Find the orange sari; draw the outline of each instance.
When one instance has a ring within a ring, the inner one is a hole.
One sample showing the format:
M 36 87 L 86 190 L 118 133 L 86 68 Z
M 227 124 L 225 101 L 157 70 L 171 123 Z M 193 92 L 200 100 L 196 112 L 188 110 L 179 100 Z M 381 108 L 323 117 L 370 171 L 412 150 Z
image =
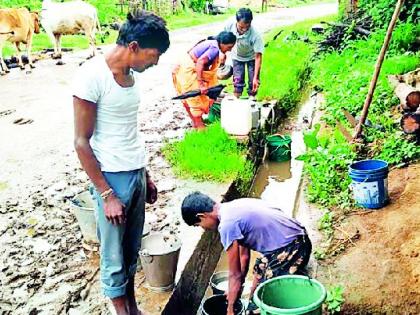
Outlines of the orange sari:
M 182 57 L 180 61 L 172 72 L 175 89 L 179 95 L 190 91 L 199 89 L 199 85 L 197 77 L 196 64 L 188 53 Z M 204 113 L 208 114 L 209 109 L 213 102 L 207 95 L 202 95 L 184 100 L 188 107 L 190 112 L 193 117 L 201 117 Z M 208 70 L 203 71 L 202 77 L 205 82 L 206 87 L 211 87 L 217 85 L 218 81 L 217 76 L 217 70 L 219 66 L 219 58 L 216 58 Z

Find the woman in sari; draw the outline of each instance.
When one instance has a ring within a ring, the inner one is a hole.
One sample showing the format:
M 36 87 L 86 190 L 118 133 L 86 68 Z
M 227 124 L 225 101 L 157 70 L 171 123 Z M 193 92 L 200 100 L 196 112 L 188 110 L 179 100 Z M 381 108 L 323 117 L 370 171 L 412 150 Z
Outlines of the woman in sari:
M 182 101 L 185 108 L 192 121 L 193 127 L 199 129 L 204 128 L 205 126 L 202 119 L 202 115 L 208 113 L 210 108 L 214 101 L 206 95 L 208 88 L 217 85 L 217 72 L 220 62 L 219 53 L 224 54 L 232 49 L 236 42 L 236 36 L 231 32 L 222 31 L 215 38 L 211 38 L 199 42 L 184 56 L 175 68 L 172 74 L 175 88 L 178 94 L 182 94 L 194 90 L 201 90 L 201 95 L 196 97 L 190 98 Z

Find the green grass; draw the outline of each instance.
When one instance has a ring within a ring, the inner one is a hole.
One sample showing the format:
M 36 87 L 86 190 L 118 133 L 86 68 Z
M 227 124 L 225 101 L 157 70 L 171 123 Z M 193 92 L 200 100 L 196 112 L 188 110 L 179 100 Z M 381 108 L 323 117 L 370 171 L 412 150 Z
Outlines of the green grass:
M 233 139 L 229 138 L 228 134 L 221 128 L 220 123 L 216 123 L 209 126 L 204 131 L 191 131 L 187 132 L 183 140 L 166 144 L 163 150 L 165 156 L 172 165 L 177 175 L 181 177 L 191 177 L 198 180 L 214 181 L 219 182 L 227 182 L 233 180 L 240 174 L 248 174 L 251 167 L 246 160 L 246 151 Z
M 299 37 L 308 37 L 313 44 L 318 36 L 311 33 L 311 26 L 316 23 L 322 20 L 332 20 L 335 16 L 329 16 L 321 18 L 309 20 L 285 27 L 278 28 L 273 30 L 265 36 L 265 42 L 269 44 L 263 55 L 263 64 L 261 74 L 261 86 L 258 95 L 258 100 L 267 99 L 277 99 L 282 107 L 287 111 L 292 110 L 300 98 L 300 92 L 304 85 L 310 69 L 310 60 L 316 45 L 293 39 Z M 275 40 L 272 39 L 280 31 L 282 31 L 281 35 Z

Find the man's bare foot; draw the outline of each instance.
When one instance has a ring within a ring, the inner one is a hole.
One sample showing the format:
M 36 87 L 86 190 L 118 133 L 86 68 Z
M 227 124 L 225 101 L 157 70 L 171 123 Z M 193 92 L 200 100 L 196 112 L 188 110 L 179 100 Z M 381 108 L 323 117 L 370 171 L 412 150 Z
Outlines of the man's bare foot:
M 130 315 L 128 304 L 128 302 L 126 296 L 122 296 L 117 298 L 111 299 L 111 300 L 117 314 L 118 315 Z

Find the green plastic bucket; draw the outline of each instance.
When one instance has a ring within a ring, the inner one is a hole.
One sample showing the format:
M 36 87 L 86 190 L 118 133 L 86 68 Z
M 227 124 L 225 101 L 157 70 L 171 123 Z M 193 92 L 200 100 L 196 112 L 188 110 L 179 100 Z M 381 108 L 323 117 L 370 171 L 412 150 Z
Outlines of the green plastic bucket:
M 268 156 L 269 160 L 278 162 L 287 161 L 291 159 L 291 145 L 292 141 L 290 136 L 288 135 L 273 134 L 266 137 L 267 144 L 268 150 Z
M 253 296 L 254 302 L 260 309 L 262 315 L 276 315 L 289 314 L 299 315 L 303 314 L 322 315 L 322 306 L 327 294 L 325 287 L 315 279 L 311 279 L 305 276 L 294 275 L 278 276 L 259 285 Z

